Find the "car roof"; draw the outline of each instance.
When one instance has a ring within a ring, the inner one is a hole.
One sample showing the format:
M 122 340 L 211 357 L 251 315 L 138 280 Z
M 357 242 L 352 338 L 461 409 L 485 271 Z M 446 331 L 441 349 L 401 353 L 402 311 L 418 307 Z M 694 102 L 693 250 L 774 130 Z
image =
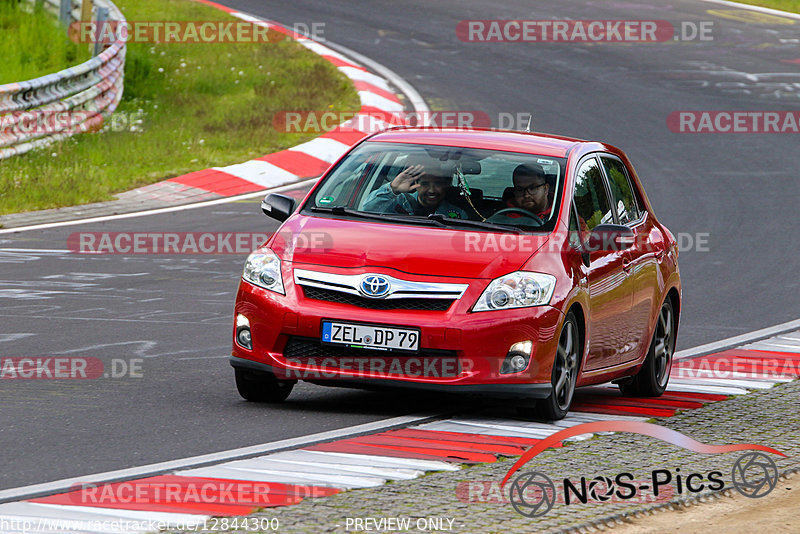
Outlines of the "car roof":
M 400 127 L 379 132 L 371 136 L 366 142 L 386 142 L 448 146 L 453 146 L 469 148 L 499 150 L 534 154 L 552 157 L 565 157 L 572 148 L 587 141 L 565 137 L 545 134 L 493 129 L 452 129 L 413 127 Z

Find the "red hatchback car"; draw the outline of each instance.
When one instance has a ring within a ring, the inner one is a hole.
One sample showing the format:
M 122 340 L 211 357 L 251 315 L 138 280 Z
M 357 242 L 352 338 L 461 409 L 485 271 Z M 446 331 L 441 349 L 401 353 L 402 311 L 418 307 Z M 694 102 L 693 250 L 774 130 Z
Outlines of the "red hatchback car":
M 513 398 L 539 418 L 554 420 L 566 416 L 576 387 L 614 381 L 626 395 L 658 396 L 667 388 L 676 338 L 681 297 L 676 239 L 657 219 L 628 158 L 621 150 L 602 143 L 512 131 L 399 128 L 374 134 L 356 145 L 325 174 L 296 209 L 294 199 L 273 193 L 264 199 L 262 210 L 284 224 L 265 244 L 248 257 L 236 299 L 232 358 L 238 392 L 247 400 L 269 402 L 285 401 L 297 379 L 325 385 L 367 388 L 393 386 Z

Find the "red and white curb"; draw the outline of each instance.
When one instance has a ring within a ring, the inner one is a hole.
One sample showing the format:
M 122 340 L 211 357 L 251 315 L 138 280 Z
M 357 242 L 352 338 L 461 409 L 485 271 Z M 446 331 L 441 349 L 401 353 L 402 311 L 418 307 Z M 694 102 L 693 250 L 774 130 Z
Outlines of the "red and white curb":
M 411 480 L 428 471 L 456 471 L 462 463 L 496 462 L 498 456 L 518 456 L 540 440 L 568 426 L 599 420 L 644 420 L 654 417 L 669 417 L 679 411 L 695 409 L 709 403 L 796 379 L 800 374 L 800 330 L 709 354 L 675 361 L 667 392 L 659 398 L 624 398 L 611 384 L 578 390 L 571 413 L 564 419 L 551 424 L 481 416 L 459 417 L 306 446 L 296 449 L 122 482 L 93 485 L 87 490 L 76 490 L 0 505 L 0 532 L 144 532 L 158 528 L 195 528 L 218 516 L 245 516 L 260 508 L 293 505 L 306 498 L 323 497 L 345 490 L 380 486 L 390 480 Z M 590 435 L 581 435 L 572 439 L 588 439 Z
M 291 183 L 306 178 L 319 176 L 345 153 L 350 147 L 370 133 L 403 123 L 404 106 L 394 92 L 386 78 L 370 72 L 364 66 L 323 44 L 296 33 L 278 24 L 210 2 L 198 0 L 225 11 L 234 17 L 279 31 L 295 39 L 298 43 L 332 63 L 341 72 L 351 80 L 357 91 L 362 105 L 359 113 L 333 130 L 319 137 L 291 148 L 238 164 L 201 170 L 167 180 L 167 182 L 205 191 L 226 197 L 259 191 Z M 417 99 L 410 99 L 416 107 L 425 106 Z M 424 112 L 427 108 L 414 111 Z

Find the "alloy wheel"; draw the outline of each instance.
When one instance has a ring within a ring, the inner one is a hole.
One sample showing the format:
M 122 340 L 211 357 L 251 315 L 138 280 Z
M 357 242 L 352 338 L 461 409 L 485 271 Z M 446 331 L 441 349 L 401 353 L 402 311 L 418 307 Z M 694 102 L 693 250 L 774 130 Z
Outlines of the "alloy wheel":
M 668 299 L 662 307 L 660 311 L 654 339 L 654 352 L 655 378 L 659 386 L 663 387 L 668 379 L 672 364 L 672 358 L 674 350 L 674 327 L 672 307 Z
M 559 342 L 555 362 L 556 369 L 554 375 L 555 379 L 554 390 L 555 399 L 560 409 L 567 410 L 571 403 L 574 393 L 577 376 L 578 354 L 578 349 L 577 330 L 573 321 L 570 320 L 565 323 Z

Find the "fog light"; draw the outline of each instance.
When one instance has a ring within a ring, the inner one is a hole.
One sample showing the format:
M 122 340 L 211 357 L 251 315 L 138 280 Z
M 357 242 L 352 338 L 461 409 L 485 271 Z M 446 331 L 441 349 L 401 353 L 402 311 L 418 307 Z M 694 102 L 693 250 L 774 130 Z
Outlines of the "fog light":
M 241 346 L 249 350 L 252 350 L 252 341 L 249 321 L 243 314 L 238 314 L 236 320 L 236 342 Z
M 501 374 L 509 374 L 518 373 L 524 371 L 528 366 L 532 349 L 532 341 L 525 341 L 513 344 L 510 348 L 506 356 L 500 371 Z
M 513 372 L 519 372 L 525 369 L 527 365 L 527 361 L 525 357 L 521 355 L 517 354 L 510 359 L 510 366 Z
M 237 342 L 242 346 L 248 349 L 252 349 L 251 340 L 251 334 L 249 329 L 245 328 L 240 328 L 237 332 Z

